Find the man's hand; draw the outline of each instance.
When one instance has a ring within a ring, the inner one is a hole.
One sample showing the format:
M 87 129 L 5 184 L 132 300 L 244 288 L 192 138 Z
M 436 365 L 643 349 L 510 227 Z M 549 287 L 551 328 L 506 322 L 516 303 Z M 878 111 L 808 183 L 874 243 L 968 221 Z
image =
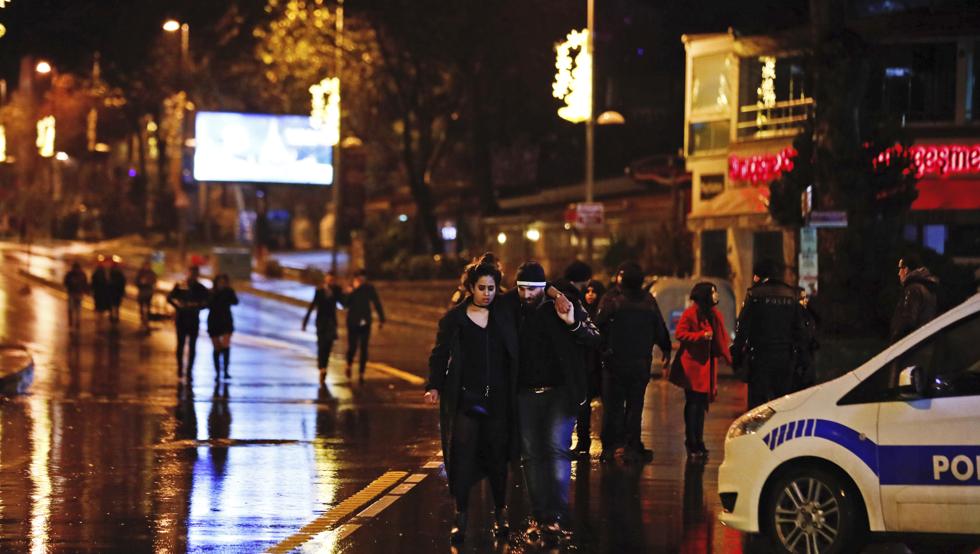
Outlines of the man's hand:
M 424 395 L 424 399 L 425 403 L 432 405 L 438 404 L 439 400 L 439 393 L 437 389 L 429 389 Z
M 572 311 L 573 306 L 572 302 L 567 299 L 568 298 L 559 292 L 555 298 L 555 304 L 557 312 L 561 316 L 571 311 Z
M 569 308 L 563 313 L 558 303 L 556 301 L 555 306 L 555 310 L 560 319 L 570 326 L 574 325 L 576 323 L 575 318 L 575 313 L 573 309 L 571 309 L 571 305 L 569 302 Z

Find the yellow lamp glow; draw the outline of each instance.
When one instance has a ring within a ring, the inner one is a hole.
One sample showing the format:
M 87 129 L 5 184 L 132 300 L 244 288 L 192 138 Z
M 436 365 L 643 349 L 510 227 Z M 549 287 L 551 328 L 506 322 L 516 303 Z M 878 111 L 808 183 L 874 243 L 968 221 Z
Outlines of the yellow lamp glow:
M 566 105 L 558 109 L 558 114 L 561 118 L 574 123 L 586 121 L 591 118 L 592 110 L 592 58 L 588 50 L 588 30 L 577 31 L 573 30 L 566 36 L 566 41 L 557 45 L 556 72 L 553 88 L 553 96 L 564 101 Z M 577 51 L 573 59 L 572 50 Z
M 52 67 L 47 61 L 43 61 L 38 62 L 35 69 L 37 73 L 43 74 L 47 74 L 52 71 Z
M 4 25 L 0 24 L 0 37 L 3 37 L 6 33 L 6 28 Z
M 537 242 L 541 237 L 541 233 L 537 228 L 532 228 L 527 230 L 526 235 L 525 235 L 527 239 L 533 242 Z
M 5 127 L 2 125 L 0 125 L 0 163 L 5 162 L 6 160 L 6 148 Z
M 173 19 L 169 19 L 164 23 L 162 27 L 164 31 L 171 32 L 175 32 L 179 30 L 181 26 L 179 21 Z
M 312 85 L 309 89 L 311 96 L 311 113 L 310 120 L 312 127 L 326 131 L 328 144 L 334 146 L 339 143 L 340 133 L 340 82 L 338 77 L 323 79 L 320 83 Z
M 54 116 L 46 116 L 37 122 L 37 137 L 36 144 L 41 156 L 47 158 L 54 156 L 55 138 L 55 120 Z
M 506 243 L 507 241 L 507 237 L 506 233 L 502 232 L 500 232 L 497 236 L 497 242 L 502 245 Z

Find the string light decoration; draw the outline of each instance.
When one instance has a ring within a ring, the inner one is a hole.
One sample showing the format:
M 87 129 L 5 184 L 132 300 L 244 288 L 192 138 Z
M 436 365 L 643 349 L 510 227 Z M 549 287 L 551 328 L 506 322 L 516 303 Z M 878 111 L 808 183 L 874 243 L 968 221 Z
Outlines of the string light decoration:
M 310 121 L 313 128 L 325 130 L 327 134 L 327 141 L 330 146 L 335 146 L 339 143 L 340 133 L 340 82 L 338 77 L 324 79 L 319 83 L 312 85 L 309 89 L 311 96 L 311 110 Z
M 11 0 L 0 0 L 0 9 L 7 7 L 7 4 L 11 3 L 13 1 Z
M 37 122 L 37 138 L 36 143 L 41 157 L 48 158 L 53 157 L 55 153 L 55 118 L 52 114 L 43 118 Z
M 586 121 L 592 117 L 592 58 L 588 51 L 588 30 L 573 30 L 566 36 L 566 41 L 556 46 L 556 73 L 553 85 L 553 96 L 565 102 L 565 106 L 558 109 L 558 114 L 561 118 L 574 123 Z M 575 57 L 571 55 L 575 50 Z
M 86 132 L 87 146 L 88 151 L 95 151 L 97 143 L 97 133 L 98 115 L 97 111 L 94 107 L 89 110 L 86 120 L 87 124 Z
M 756 105 L 760 108 L 771 108 L 775 106 L 776 102 L 775 79 L 776 81 L 776 58 L 772 56 L 763 56 L 759 58 L 761 65 L 761 82 L 757 90 L 758 100 Z M 760 110 L 756 116 L 756 124 L 760 126 L 765 124 L 769 117 Z
M 6 146 L 5 127 L 2 125 L 0 125 L 0 163 L 7 162 L 6 151 Z

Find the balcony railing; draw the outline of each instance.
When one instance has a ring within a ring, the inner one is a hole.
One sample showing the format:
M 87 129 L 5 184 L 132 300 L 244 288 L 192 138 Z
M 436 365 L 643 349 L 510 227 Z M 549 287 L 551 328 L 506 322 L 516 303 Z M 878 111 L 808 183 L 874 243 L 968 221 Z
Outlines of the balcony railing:
M 802 98 L 793 100 L 779 101 L 770 106 L 748 105 L 740 107 L 737 129 L 737 136 L 739 140 L 758 138 L 768 138 L 795 134 L 801 130 L 806 122 L 813 114 L 814 102 L 813 98 Z

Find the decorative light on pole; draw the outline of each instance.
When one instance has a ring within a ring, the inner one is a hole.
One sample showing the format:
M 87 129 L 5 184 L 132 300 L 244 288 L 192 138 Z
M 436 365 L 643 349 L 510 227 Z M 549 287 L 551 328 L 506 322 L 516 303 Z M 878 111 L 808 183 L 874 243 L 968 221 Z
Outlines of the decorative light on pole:
M 52 66 L 46 61 L 42 60 L 37 63 L 35 69 L 37 73 L 44 74 L 49 74 L 52 70 Z
M 7 4 L 11 3 L 13 1 L 11 0 L 0 0 L 0 9 L 7 7 Z
M 37 137 L 36 144 L 38 148 L 40 156 L 47 158 L 51 158 L 55 153 L 55 117 L 50 115 L 43 118 L 37 122 Z
M 326 131 L 328 144 L 332 146 L 338 145 L 340 141 L 340 82 L 338 77 L 324 78 L 320 83 L 312 85 L 309 89 L 311 96 L 311 111 L 310 120 L 312 127 Z
M 5 127 L 0 123 L 0 163 L 6 162 L 7 158 L 6 153 L 6 146 Z
M 565 105 L 558 109 L 558 116 L 573 123 L 588 121 L 592 115 L 592 57 L 588 47 L 589 30 L 573 30 L 566 36 L 566 41 L 557 45 L 556 72 L 553 88 L 553 96 L 563 101 Z

